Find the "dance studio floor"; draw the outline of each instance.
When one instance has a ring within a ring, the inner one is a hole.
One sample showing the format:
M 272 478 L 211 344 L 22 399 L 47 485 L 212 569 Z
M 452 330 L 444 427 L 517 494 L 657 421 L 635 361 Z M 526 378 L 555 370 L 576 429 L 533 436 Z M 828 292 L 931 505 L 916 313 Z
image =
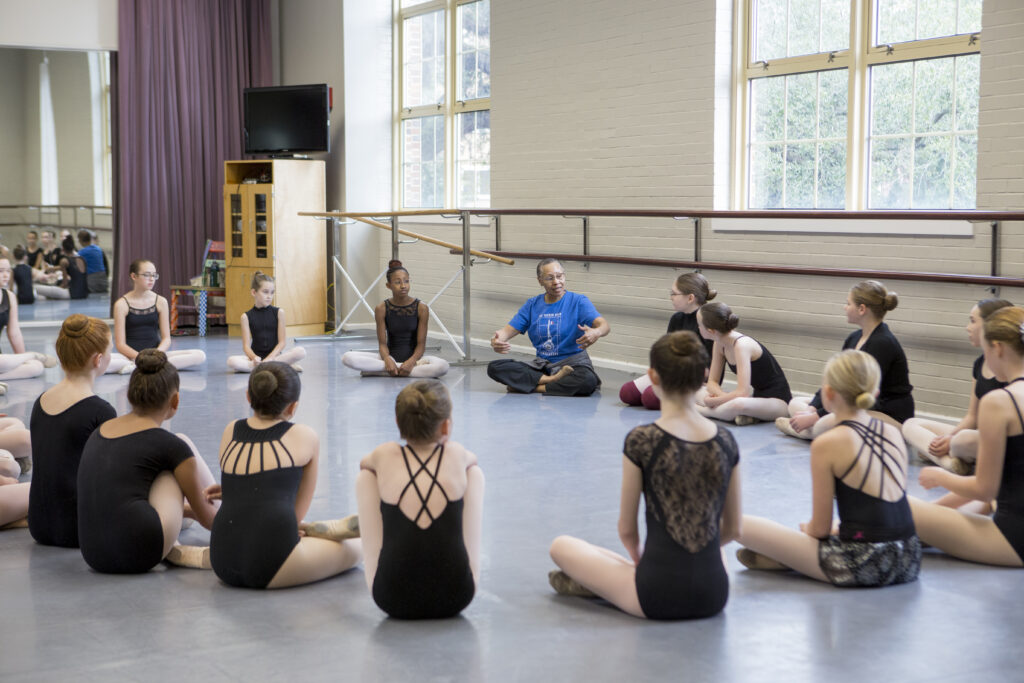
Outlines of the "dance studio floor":
M 692 623 L 648 623 L 593 601 L 557 597 L 547 585 L 548 543 L 558 534 L 569 533 L 619 550 L 616 531 L 622 440 L 629 429 L 657 415 L 619 404 L 616 390 L 627 374 L 604 370 L 602 394 L 584 400 L 507 394 L 478 367 L 454 367 L 444 379 L 454 398 L 455 438 L 477 453 L 487 479 L 480 588 L 462 618 L 428 623 L 388 620 L 371 601 L 361 568 L 315 585 L 273 592 L 233 589 L 220 584 L 212 572 L 163 567 L 141 576 L 105 576 L 90 572 L 76 551 L 37 546 L 26 529 L 0 532 L 0 681 L 155 681 L 278 680 L 453 681 L 913 681 L 1020 680 L 1023 572 L 977 566 L 927 552 L 919 582 L 885 589 L 837 589 L 792 575 L 745 571 L 735 559 L 735 544 L 725 548 L 732 591 L 723 615 Z M 322 440 L 320 479 L 310 518 L 339 517 L 355 510 L 354 485 L 359 459 L 378 442 L 396 438 L 392 399 L 407 379 L 361 379 L 339 363 L 344 350 L 375 347 L 364 340 L 308 342 L 298 420 L 317 428 Z M 794 526 L 810 516 L 808 444 L 781 436 L 770 424 L 732 429 L 741 446 L 744 509 Z M 216 445 L 227 421 L 246 416 L 246 376 L 226 373 L 225 356 L 240 349 L 237 339 L 177 337 L 174 348 L 202 347 L 209 356 L 206 369 L 182 372 L 182 405 L 170 428 L 190 435 L 216 473 Z M 27 421 L 34 398 L 61 375 L 53 368 L 40 379 L 12 382 L 0 410 Z M 125 376 L 101 377 L 96 392 L 125 412 Z M 26 328 L 28 348 L 52 351 L 56 328 Z M 183 542 L 204 543 L 209 534 L 195 527 L 183 533 Z M 487 361 L 494 354 L 482 348 L 473 351 Z

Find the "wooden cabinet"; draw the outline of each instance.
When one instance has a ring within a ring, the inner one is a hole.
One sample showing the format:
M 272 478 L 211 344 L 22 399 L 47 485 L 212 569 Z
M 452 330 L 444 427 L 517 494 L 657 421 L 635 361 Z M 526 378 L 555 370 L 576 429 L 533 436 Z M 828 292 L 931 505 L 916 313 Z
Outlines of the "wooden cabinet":
M 327 316 L 326 228 L 324 222 L 296 215 L 300 211 L 325 211 L 325 166 L 322 160 L 274 160 L 225 161 L 224 201 L 227 319 L 231 336 L 240 336 L 240 315 L 252 307 L 251 280 L 257 270 L 276 278 L 275 305 L 285 310 L 289 336 L 324 333 Z

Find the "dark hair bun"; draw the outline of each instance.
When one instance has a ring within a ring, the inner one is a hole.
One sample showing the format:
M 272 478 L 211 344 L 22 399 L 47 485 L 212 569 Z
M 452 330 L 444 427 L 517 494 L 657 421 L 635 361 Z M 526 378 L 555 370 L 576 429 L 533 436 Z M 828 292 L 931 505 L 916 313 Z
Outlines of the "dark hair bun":
M 143 374 L 154 374 L 160 372 L 168 363 L 167 355 L 164 352 L 157 349 L 143 349 L 137 356 L 135 360 L 136 369 Z
M 264 399 L 268 398 L 274 394 L 278 387 L 278 381 L 274 373 L 266 369 L 256 371 L 252 376 L 250 382 L 250 391 L 253 396 L 258 399 Z
M 711 289 L 709 289 L 709 290 L 706 297 L 706 301 L 710 301 L 714 299 L 717 295 L 717 290 Z
M 70 338 L 78 338 L 89 332 L 90 325 L 88 316 L 77 313 L 68 317 L 64 322 L 62 326 L 62 330 L 63 334 Z
M 894 310 L 898 304 L 898 295 L 894 292 L 890 292 L 886 294 L 883 305 L 885 310 L 888 311 Z
M 403 268 L 402 262 L 397 259 L 391 259 L 388 264 L 388 269 L 392 269 Z

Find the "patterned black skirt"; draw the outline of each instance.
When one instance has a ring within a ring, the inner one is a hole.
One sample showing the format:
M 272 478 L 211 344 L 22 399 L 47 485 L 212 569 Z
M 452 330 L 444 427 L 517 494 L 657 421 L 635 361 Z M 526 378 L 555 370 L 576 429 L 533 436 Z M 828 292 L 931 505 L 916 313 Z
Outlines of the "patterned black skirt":
M 916 534 L 906 539 L 880 542 L 844 541 L 833 535 L 819 543 L 819 567 L 832 584 L 842 587 L 877 587 L 910 582 L 917 579 L 920 568 L 922 552 L 920 541 Z

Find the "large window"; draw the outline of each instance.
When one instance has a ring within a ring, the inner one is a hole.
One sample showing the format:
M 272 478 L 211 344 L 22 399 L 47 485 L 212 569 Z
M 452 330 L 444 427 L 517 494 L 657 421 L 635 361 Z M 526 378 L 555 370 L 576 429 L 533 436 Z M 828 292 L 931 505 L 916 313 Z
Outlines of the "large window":
M 737 150 L 734 205 L 744 208 L 889 209 L 969 209 L 975 206 L 981 0 L 744 0 L 744 22 L 738 34 L 743 56 L 742 76 L 737 88 Z
M 490 0 L 401 0 L 397 9 L 399 61 L 396 134 L 399 138 L 398 192 L 400 208 L 476 208 L 490 205 Z

